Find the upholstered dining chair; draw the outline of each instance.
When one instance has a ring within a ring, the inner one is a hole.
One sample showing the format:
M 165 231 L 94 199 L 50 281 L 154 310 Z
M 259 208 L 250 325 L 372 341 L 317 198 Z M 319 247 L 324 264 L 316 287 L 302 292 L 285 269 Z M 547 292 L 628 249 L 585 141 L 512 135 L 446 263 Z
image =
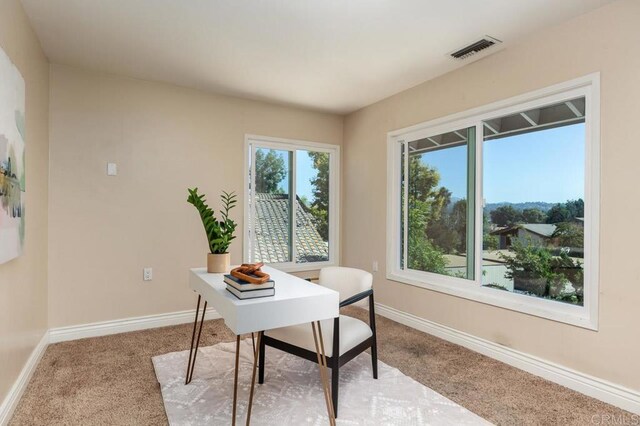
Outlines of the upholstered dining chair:
M 371 353 L 373 376 L 377 380 L 377 355 L 374 299 L 372 285 L 372 275 L 368 272 L 357 269 L 344 267 L 327 267 L 320 270 L 319 284 L 339 292 L 340 296 L 340 307 L 348 306 L 369 297 L 369 324 L 352 317 L 341 315 L 333 320 L 326 320 L 321 322 L 321 327 L 326 347 L 327 365 L 332 371 L 331 384 L 334 412 L 337 418 L 338 408 L 338 398 L 339 368 L 370 347 Z M 259 384 L 264 383 L 265 356 L 265 347 L 270 346 L 311 361 L 317 364 L 317 356 L 311 327 L 308 323 L 265 331 L 261 340 L 259 356 Z

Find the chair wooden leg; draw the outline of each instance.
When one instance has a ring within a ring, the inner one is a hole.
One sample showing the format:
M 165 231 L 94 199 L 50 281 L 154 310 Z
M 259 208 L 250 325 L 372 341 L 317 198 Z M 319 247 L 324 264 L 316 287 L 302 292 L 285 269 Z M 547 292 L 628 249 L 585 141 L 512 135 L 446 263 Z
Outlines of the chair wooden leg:
M 378 379 L 378 365 L 377 350 L 377 346 L 375 338 L 374 340 L 371 349 L 371 357 L 372 363 L 373 377 L 374 379 Z
M 260 332 L 262 335 L 260 340 L 259 351 L 259 368 L 258 381 L 259 385 L 264 383 L 265 363 L 265 349 L 266 347 L 264 339 L 264 332 Z
M 378 378 L 377 348 L 377 337 L 375 317 L 375 308 L 374 297 L 372 293 L 369 297 L 369 316 L 370 326 L 372 330 L 372 338 L 371 354 L 373 375 L 374 379 Z
M 332 398 L 334 414 L 337 419 L 338 407 L 338 395 L 339 373 L 339 369 L 340 341 L 340 317 L 336 317 L 334 320 L 333 332 L 333 336 L 332 363 Z
M 339 376 L 339 368 L 338 364 L 339 364 L 338 358 L 333 358 L 335 359 L 334 364 L 332 367 L 332 397 L 334 414 L 337 419 L 338 416 L 338 398 Z

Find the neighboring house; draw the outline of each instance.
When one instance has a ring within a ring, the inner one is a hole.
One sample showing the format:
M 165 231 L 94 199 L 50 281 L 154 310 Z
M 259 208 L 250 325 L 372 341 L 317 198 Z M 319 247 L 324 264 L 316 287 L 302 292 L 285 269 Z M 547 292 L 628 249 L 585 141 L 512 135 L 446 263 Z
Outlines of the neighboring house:
M 498 249 L 508 249 L 516 239 L 518 239 L 524 242 L 530 241 L 535 244 L 546 245 L 549 243 L 556 229 L 556 225 L 552 224 L 516 224 L 518 225 L 509 226 L 497 229 L 490 233 L 499 237 Z
M 257 222 L 255 239 L 256 245 L 254 252 L 256 261 L 267 263 L 276 263 L 289 262 L 289 223 L 291 216 L 289 209 L 289 194 L 271 194 L 261 193 L 256 195 L 256 214 Z M 310 211 L 297 196 L 295 201 L 296 215 L 296 254 L 298 262 L 308 262 L 325 261 L 329 259 L 328 248 L 328 242 L 323 240 L 317 229 L 317 221 Z

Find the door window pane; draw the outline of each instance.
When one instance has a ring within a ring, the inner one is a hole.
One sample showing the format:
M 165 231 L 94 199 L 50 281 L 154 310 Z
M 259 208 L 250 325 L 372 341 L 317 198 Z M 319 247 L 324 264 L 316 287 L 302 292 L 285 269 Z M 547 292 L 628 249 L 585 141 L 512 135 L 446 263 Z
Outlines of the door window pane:
M 483 171 L 484 218 L 483 225 L 483 285 L 491 288 L 580 305 L 583 304 L 585 150 L 584 97 L 491 120 L 484 122 Z
M 291 171 L 293 155 L 291 151 L 262 148 L 255 148 L 255 218 L 253 242 L 253 258 L 256 262 L 275 263 L 290 262 L 292 253 L 291 246 L 291 220 L 292 216 L 291 195 Z
M 329 212 L 329 192 L 330 154 L 325 152 L 319 152 L 303 150 L 296 150 L 296 157 L 296 237 L 296 262 L 301 263 L 325 261 L 329 261 L 329 225 L 330 221 Z
M 473 279 L 473 252 L 474 172 L 473 159 L 474 132 L 475 128 L 467 128 L 409 142 L 406 157 L 408 172 L 406 179 L 407 189 L 407 267 L 410 269 L 435 273 L 469 279 Z

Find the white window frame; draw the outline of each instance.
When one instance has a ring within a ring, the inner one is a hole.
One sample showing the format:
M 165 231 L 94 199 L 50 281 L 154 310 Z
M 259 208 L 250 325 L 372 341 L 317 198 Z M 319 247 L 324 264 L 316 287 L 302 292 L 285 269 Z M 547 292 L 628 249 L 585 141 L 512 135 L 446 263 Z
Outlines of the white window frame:
M 598 330 L 599 244 L 600 165 L 600 73 L 594 73 L 583 77 L 469 110 L 388 133 L 387 172 L 388 176 L 387 201 L 387 279 L 428 289 L 544 318 L 593 330 Z M 576 305 L 482 287 L 482 219 L 483 215 L 482 172 L 483 121 L 581 97 L 586 99 L 585 120 L 585 164 L 584 307 Z M 401 159 L 400 144 L 424 138 L 472 126 L 476 126 L 475 213 L 475 279 L 471 280 L 412 270 L 403 270 L 400 265 L 401 255 L 401 205 L 400 201 L 401 175 Z
M 291 172 L 292 186 L 292 194 L 296 195 L 296 150 L 303 150 L 330 153 L 329 172 L 329 261 L 296 263 L 296 246 L 295 233 L 296 221 L 292 220 L 291 262 L 274 263 L 270 265 L 284 271 L 293 272 L 316 270 L 328 266 L 337 266 L 339 262 L 339 252 L 340 218 L 339 214 L 340 188 L 340 146 L 323 143 L 307 141 L 246 134 L 245 139 L 244 172 L 244 219 L 243 256 L 244 262 L 254 262 L 252 248 L 255 242 L 248 240 L 255 235 L 250 233 L 252 220 L 256 212 L 248 206 L 256 206 L 250 188 L 254 188 L 256 183 L 250 181 L 255 179 L 255 165 L 252 159 L 255 155 L 256 148 L 265 148 L 269 149 L 293 151 L 293 156 Z M 249 170 L 250 164 L 253 169 Z

